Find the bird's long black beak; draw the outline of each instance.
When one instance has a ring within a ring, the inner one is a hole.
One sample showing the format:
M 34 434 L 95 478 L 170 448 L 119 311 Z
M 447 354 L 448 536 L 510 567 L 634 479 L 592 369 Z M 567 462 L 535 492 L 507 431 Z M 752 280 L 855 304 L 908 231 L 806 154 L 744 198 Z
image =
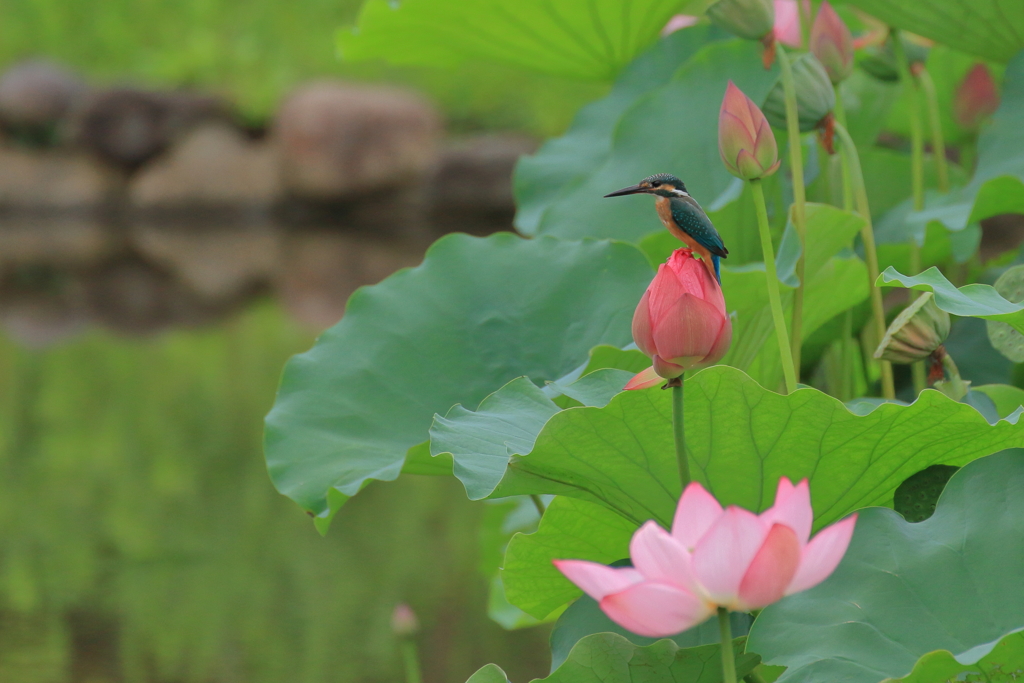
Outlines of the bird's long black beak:
M 638 184 L 615 191 L 604 196 L 605 198 L 622 196 L 640 193 L 647 191 Z

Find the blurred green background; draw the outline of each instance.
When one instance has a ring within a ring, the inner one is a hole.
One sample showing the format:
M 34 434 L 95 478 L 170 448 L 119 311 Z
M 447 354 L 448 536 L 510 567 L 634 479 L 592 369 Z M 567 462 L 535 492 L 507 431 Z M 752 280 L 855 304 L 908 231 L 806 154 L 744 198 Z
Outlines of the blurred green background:
M 194 86 L 222 93 L 237 104 L 243 118 L 258 126 L 267 120 L 282 95 L 302 80 L 329 75 L 361 80 L 397 82 L 417 88 L 440 105 L 454 130 L 509 128 L 551 136 L 564 130 L 581 104 L 603 95 L 608 86 L 532 74 L 492 64 L 471 63 L 456 70 L 398 69 L 381 64 L 349 64 L 340 62 L 335 49 L 335 32 L 354 23 L 363 0 L 95 0 L 5 0 L 0 5 L 0 69 L 19 59 L 42 55 L 63 62 L 98 83 L 134 82 L 154 86 Z
M 402 680 L 402 671 L 389 621 L 394 604 L 406 600 L 419 614 L 426 681 L 463 680 L 486 661 L 502 660 L 519 680 L 545 672 L 547 664 L 544 630 L 504 631 L 486 617 L 486 582 L 478 568 L 478 524 L 485 507 L 468 502 L 456 480 L 409 476 L 367 489 L 338 516 L 327 538 L 321 538 L 299 508 L 272 489 L 261 454 L 262 418 L 271 405 L 280 369 L 288 355 L 307 348 L 313 339 L 290 322 L 274 303 L 264 302 L 212 330 L 171 332 L 149 340 L 124 340 L 99 331 L 42 352 L 0 343 L 0 376 L 4 377 L 0 419 L 0 677 L 4 683 L 224 682 L 311 683 Z

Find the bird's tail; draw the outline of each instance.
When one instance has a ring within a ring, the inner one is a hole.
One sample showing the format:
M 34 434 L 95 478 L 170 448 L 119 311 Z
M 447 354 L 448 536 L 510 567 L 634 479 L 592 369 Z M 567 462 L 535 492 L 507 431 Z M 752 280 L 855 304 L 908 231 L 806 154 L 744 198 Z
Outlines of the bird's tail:
M 721 285 L 720 264 L 720 256 L 712 254 L 711 257 L 714 268 L 716 278 L 717 278 L 719 285 Z

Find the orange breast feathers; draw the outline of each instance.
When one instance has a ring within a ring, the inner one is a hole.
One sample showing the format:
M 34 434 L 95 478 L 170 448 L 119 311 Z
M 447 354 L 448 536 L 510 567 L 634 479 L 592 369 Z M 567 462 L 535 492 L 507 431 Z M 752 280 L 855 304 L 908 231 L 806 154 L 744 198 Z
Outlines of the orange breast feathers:
M 666 197 L 656 196 L 656 207 L 658 215 L 662 222 L 672 235 L 681 241 L 696 254 L 700 256 L 711 273 L 714 277 L 713 265 L 710 251 L 695 239 L 686 233 L 677 226 L 672 216 L 671 212 L 670 199 Z

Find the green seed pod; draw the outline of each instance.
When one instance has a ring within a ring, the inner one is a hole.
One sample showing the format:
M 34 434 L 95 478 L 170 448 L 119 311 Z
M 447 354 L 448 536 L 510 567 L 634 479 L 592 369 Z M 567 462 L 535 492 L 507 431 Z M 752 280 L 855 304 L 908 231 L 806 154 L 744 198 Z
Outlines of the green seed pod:
M 792 61 L 792 68 L 796 92 L 799 125 L 801 132 L 809 132 L 816 129 L 832 111 L 835 105 L 835 91 L 827 72 L 818 60 L 811 53 L 804 53 Z M 786 115 L 784 87 L 780 76 L 769 93 L 762 109 L 769 122 L 773 127 L 784 130 L 786 126 Z
M 772 0 L 720 0 L 707 9 L 706 13 L 711 21 L 739 37 L 749 40 L 760 40 L 772 31 L 775 19 L 774 5 Z
M 863 57 L 858 61 L 858 65 L 870 75 L 880 80 L 888 82 L 895 82 L 901 80 L 891 38 L 889 38 L 883 46 L 866 50 Z M 902 38 L 903 45 L 908 61 L 911 66 L 917 63 L 924 63 L 927 59 L 929 48 Z
M 992 346 L 1007 358 L 1015 363 L 1024 363 L 1024 335 L 1006 323 L 994 321 L 986 321 L 988 335 Z M 1014 303 L 1024 302 L 1024 265 L 1018 265 L 1008 269 L 997 279 L 994 285 L 997 292 L 1005 299 Z
M 926 292 L 900 313 L 888 328 L 879 346 L 874 354 L 875 358 L 903 364 L 908 364 L 925 359 L 943 343 L 948 336 L 950 329 L 950 315 L 938 308 L 931 292 Z
M 933 465 L 913 475 L 904 481 L 896 490 L 894 496 L 894 509 L 904 517 L 908 522 L 915 523 L 928 519 L 934 512 L 937 501 L 948 481 L 959 468 L 947 465 Z

